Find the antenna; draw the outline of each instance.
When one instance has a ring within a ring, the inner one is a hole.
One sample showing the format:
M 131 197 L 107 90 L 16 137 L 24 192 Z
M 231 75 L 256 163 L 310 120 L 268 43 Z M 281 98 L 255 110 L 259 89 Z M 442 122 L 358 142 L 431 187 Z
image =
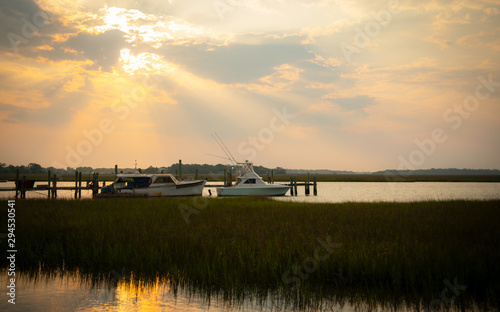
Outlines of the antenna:
M 216 132 L 212 134 L 212 135 L 216 141 L 219 145 L 226 155 L 228 160 L 229 160 L 234 164 L 236 165 L 237 163 L 235 159 L 232 155 L 229 150 L 224 143 L 217 134 Z
M 211 156 L 216 157 L 227 160 L 232 161 L 230 158 L 228 158 L 217 155 L 206 153 L 206 154 Z

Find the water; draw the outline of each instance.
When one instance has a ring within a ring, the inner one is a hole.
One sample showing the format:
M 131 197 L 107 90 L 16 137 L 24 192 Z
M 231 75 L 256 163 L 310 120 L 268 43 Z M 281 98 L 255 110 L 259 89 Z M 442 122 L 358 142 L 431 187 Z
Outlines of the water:
M 376 201 L 401 202 L 436 200 L 467 199 L 471 200 L 496 199 L 500 199 L 500 183 L 455 182 L 381 182 L 323 182 L 318 184 L 318 196 L 305 196 L 304 187 L 298 189 L 299 196 L 295 197 L 288 196 L 279 199 L 284 200 L 311 202 L 325 202 L 329 203 L 352 202 L 372 202 Z
M 179 288 L 175 291 L 168 283 L 158 282 L 147 286 L 138 284 L 120 277 L 117 283 L 112 285 L 102 282 L 95 284 L 88 280 L 80 278 L 77 274 L 69 274 L 55 276 L 39 275 L 36 280 L 25 275 L 17 275 L 16 282 L 16 294 L 15 305 L 7 302 L 9 298 L 5 292 L 0 297 L 0 311 L 50 311 L 55 312 L 62 311 L 200 311 L 229 312 L 244 311 L 249 312 L 266 311 L 290 311 L 295 310 L 279 295 L 269 293 L 265 298 L 247 297 L 237 302 L 225 299 L 220 295 L 205 295 Z M 308 311 L 368 311 L 368 305 L 361 302 L 353 305 L 347 302 L 341 303 L 325 300 L 317 307 Z M 9 285 L 8 279 L 5 272 L 0 272 L 0 281 L 1 285 Z M 406 307 L 401 306 L 397 312 L 416 311 Z M 386 311 L 386 309 L 379 307 L 370 311 Z
M 333 203 L 346 202 L 368 202 L 379 201 L 400 202 L 434 200 L 465 199 L 500 199 L 500 183 L 458 182 L 340 182 L 318 182 L 318 196 L 305 196 L 304 187 L 298 187 L 299 196 L 290 196 L 278 197 L 274 199 L 289 201 Z M 47 198 L 47 191 L 40 190 L 27 192 L 27 198 L 40 199 Z M 74 198 L 74 191 L 58 191 L 58 198 L 63 198 L 70 199 Z M 0 192 L 0 199 L 14 198 L 15 192 Z M 209 189 L 213 197 L 217 196 L 215 188 L 205 188 L 202 196 L 209 197 Z M 85 189 L 82 193 L 82 199 L 90 199 L 92 195 L 91 191 Z M 14 182 L 0 183 L 0 188 L 14 187 Z M 74 182 L 58 182 L 58 186 L 74 186 Z M 222 183 L 210 182 L 210 184 L 218 184 L 222 185 Z

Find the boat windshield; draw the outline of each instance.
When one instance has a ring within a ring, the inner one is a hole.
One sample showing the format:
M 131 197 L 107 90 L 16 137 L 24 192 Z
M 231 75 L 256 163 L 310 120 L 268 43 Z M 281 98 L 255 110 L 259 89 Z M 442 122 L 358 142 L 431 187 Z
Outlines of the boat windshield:
M 164 183 L 175 183 L 173 177 L 169 176 L 158 176 L 153 183 L 155 184 Z
M 149 177 L 120 177 L 114 182 L 117 183 L 126 183 L 127 188 L 128 187 L 148 187 L 151 183 L 151 178 Z

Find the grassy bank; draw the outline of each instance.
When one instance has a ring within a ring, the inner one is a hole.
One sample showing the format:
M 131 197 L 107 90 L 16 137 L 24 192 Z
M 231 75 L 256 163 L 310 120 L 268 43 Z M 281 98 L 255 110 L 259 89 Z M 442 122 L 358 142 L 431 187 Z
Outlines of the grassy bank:
M 498 308 L 500 288 L 500 208 L 500 201 L 447 201 L 437 202 L 314 204 L 281 202 L 258 198 L 212 199 L 134 199 L 79 201 L 18 200 L 16 204 L 16 242 L 18 250 L 16 264 L 20 270 L 50 270 L 63 268 L 99 276 L 124 269 L 143 279 L 154 279 L 159 276 L 198 287 L 230 290 L 259 289 L 311 290 L 322 292 L 332 291 L 337 295 L 365 294 L 370 298 L 395 298 L 426 302 L 441 297 L 445 279 L 468 287 L 456 299 L 462 301 L 488 302 Z M 2 200 L 0 221 L 2 232 L 6 233 L 7 203 Z M 185 213 L 198 212 L 189 216 L 189 225 L 185 221 Z M 7 264 L 5 256 L 0 261 L 4 268 Z M 6 242 L 2 239 L 2 249 L 6 250 Z

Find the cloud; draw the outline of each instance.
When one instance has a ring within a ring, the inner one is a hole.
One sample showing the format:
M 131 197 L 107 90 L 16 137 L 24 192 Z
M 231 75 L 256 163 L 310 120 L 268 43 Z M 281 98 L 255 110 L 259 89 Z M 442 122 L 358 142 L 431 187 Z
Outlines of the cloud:
M 273 73 L 273 68 L 283 64 L 293 64 L 298 61 L 305 60 L 311 57 L 300 44 L 281 44 L 277 42 L 274 44 L 252 45 L 236 44 L 232 44 L 228 46 L 223 46 L 208 50 L 206 45 L 190 46 L 167 46 L 159 50 L 166 60 L 167 60 L 184 67 L 192 73 L 196 75 L 223 83 L 243 83 L 250 82 Z
M 30 57 L 34 58 L 40 55 L 41 49 L 38 47 L 45 47 L 45 50 L 50 47 L 53 37 L 61 33 L 70 32 L 75 31 L 63 25 L 59 16 L 50 11 L 41 8 L 35 1 L 27 0 L 22 0 L 18 1 L 2 1 L 0 5 L 0 51 L 17 54 L 26 57 Z
M 59 46 L 59 48 L 63 47 L 76 51 L 79 56 L 90 60 L 95 63 L 91 68 L 96 69 L 101 68 L 105 71 L 111 71 L 112 67 L 116 65 L 120 57 L 120 50 L 127 45 L 124 37 L 124 33 L 118 30 L 111 30 L 97 35 L 86 33 L 80 33 L 76 36 L 70 38 Z
M 24 26 L 33 23 L 32 19 L 35 14 L 41 11 L 40 7 L 33 1 L 29 0 L 21 0 L 17 1 L 0 1 L 0 46 L 7 48 L 12 48 L 10 36 L 16 35 L 25 39 L 23 33 L 23 26 L 26 33 L 29 29 L 27 28 L 30 26 Z
M 452 44 L 453 43 L 449 40 L 443 39 L 435 35 L 431 35 L 431 36 L 427 38 L 427 40 L 436 44 L 440 46 L 441 49 L 445 49 L 450 47 Z
M 375 104 L 375 103 L 374 99 L 368 96 L 364 95 L 358 95 L 358 96 L 350 98 L 330 98 L 329 100 L 337 104 L 345 111 L 354 111 L 361 110 L 369 106 Z

